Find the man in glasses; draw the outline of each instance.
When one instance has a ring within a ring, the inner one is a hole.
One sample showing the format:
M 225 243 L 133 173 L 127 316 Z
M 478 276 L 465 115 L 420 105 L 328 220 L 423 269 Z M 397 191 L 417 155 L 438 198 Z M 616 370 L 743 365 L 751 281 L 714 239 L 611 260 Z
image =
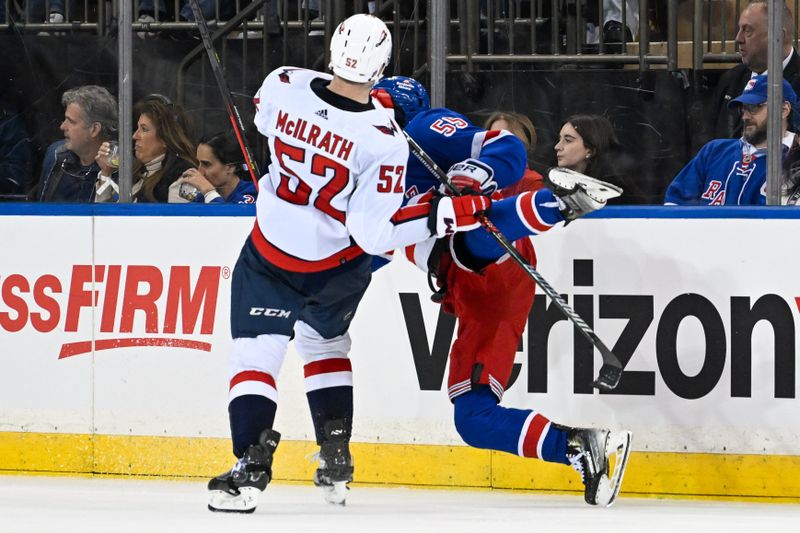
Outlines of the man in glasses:
M 38 200 L 45 202 L 59 202 L 74 203 L 91 202 L 94 196 L 94 184 L 100 169 L 94 159 L 102 142 L 116 138 L 117 124 L 117 102 L 107 89 L 94 85 L 78 87 L 67 91 L 62 95 L 62 104 L 65 108 L 64 119 L 60 126 L 64 139 L 50 145 L 45 154 L 39 186 Z
M 730 109 L 739 111 L 743 135 L 738 139 L 715 139 L 704 145 L 693 159 L 685 166 L 668 187 L 665 198 L 665 205 L 764 205 L 766 201 L 766 160 L 768 111 L 767 100 L 768 81 L 766 74 L 752 78 L 745 87 L 743 93 L 728 104 Z M 793 129 L 793 110 L 797 103 L 797 95 L 789 83 L 783 79 L 783 104 L 781 108 L 781 132 L 784 158 L 795 142 L 795 133 L 788 130 Z

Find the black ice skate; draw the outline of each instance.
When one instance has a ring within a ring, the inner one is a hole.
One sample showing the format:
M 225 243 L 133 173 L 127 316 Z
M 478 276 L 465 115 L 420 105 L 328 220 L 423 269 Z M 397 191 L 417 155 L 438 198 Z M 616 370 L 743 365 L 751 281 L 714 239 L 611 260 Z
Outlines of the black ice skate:
M 324 439 L 319 454 L 319 466 L 314 475 L 314 481 L 315 485 L 322 488 L 326 502 L 336 505 L 346 505 L 347 484 L 353 480 L 353 461 L 349 450 L 350 430 L 346 428 L 345 420 L 333 420 L 325 423 L 324 430 Z
M 630 450 L 631 432 L 627 431 L 622 431 L 614 433 L 604 429 L 581 429 L 575 428 L 569 430 L 567 436 L 567 456 L 573 468 L 580 473 L 585 487 L 585 501 L 590 504 L 608 507 L 612 505 L 620 489 Z M 613 472 L 610 472 L 610 457 L 614 458 Z
M 271 479 L 273 455 L 280 440 L 280 433 L 270 429 L 265 429 L 260 435 L 258 444 L 249 446 L 242 457 L 237 462 L 231 470 L 210 480 L 208 484 L 209 496 L 208 508 L 212 511 L 219 512 L 251 513 L 255 511 L 258 500 L 258 494 L 265 489 Z

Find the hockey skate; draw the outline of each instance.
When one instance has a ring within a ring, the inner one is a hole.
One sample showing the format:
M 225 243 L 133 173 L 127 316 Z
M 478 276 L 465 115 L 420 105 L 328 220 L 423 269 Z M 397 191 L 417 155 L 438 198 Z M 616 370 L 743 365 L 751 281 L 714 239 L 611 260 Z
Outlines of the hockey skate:
M 349 448 L 350 430 L 345 428 L 345 420 L 333 420 L 325 423 L 324 430 L 325 439 L 321 446 L 319 454 L 319 466 L 314 475 L 314 484 L 323 489 L 324 498 L 327 503 L 344 506 L 346 501 L 347 484 L 353 480 L 353 463 Z
M 250 513 L 254 512 L 258 501 L 258 494 L 264 490 L 271 479 L 273 455 L 280 440 L 280 433 L 270 429 L 265 429 L 260 435 L 258 444 L 249 446 L 242 457 L 237 462 L 231 470 L 210 480 L 208 484 L 209 496 L 208 509 L 215 512 Z
M 630 431 L 622 431 L 614 433 L 604 429 L 585 429 L 573 428 L 568 431 L 567 438 L 567 456 L 573 468 L 580 473 L 585 487 L 584 500 L 591 505 L 607 507 L 612 505 L 620 489 L 628 459 L 632 435 Z M 613 472 L 610 462 L 613 457 Z
M 586 214 L 604 207 L 608 200 L 618 197 L 623 193 L 622 189 L 614 185 L 565 168 L 550 168 L 544 178 L 544 183 L 558 198 L 561 210 L 567 222 L 569 222 Z

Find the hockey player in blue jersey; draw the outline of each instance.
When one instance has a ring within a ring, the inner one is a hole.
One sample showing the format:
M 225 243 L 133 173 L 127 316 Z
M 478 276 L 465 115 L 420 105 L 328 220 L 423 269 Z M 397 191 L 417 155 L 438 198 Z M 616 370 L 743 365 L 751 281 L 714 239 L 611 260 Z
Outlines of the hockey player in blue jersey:
M 740 109 L 744 135 L 738 139 L 715 139 L 704 145 L 697 154 L 680 172 L 667 188 L 664 205 L 762 205 L 766 204 L 767 130 L 767 95 L 768 79 L 765 74 L 753 78 L 748 82 L 742 94 L 728 103 L 730 109 Z M 781 110 L 783 158 L 796 142 L 794 133 L 788 130 L 792 123 L 793 109 L 798 102 L 796 93 L 787 81 L 783 80 L 783 105 Z M 786 203 L 785 196 L 782 203 Z
M 534 410 L 507 408 L 499 405 L 510 377 L 518 342 L 525 326 L 534 295 L 535 284 L 514 261 L 500 259 L 506 254 L 482 227 L 444 240 L 435 239 L 406 248 L 406 255 L 422 269 L 435 277 L 440 288 L 438 295 L 445 310 L 458 317 L 457 337 L 450 352 L 448 395 L 453 403 L 455 428 L 468 445 L 574 466 L 585 484 L 585 500 L 592 505 L 610 506 L 618 492 L 629 452 L 630 432 L 562 427 Z M 495 195 L 489 218 L 533 265 L 536 257 L 530 237 L 603 206 L 608 198 L 620 194 L 611 186 L 577 173 L 556 169 L 545 177 L 546 188 L 539 182 L 518 182 L 526 168 L 526 153 L 523 143 L 507 131 L 486 131 L 473 125 L 465 116 L 445 108 L 431 109 L 425 88 L 411 78 L 393 77 L 380 80 L 373 91 L 395 109 L 395 114 L 408 135 L 442 168 L 448 168 L 448 179 L 458 190 Z M 429 194 L 441 184 L 413 155 L 409 157 L 406 194 Z M 614 471 L 609 472 L 610 455 L 617 457 Z

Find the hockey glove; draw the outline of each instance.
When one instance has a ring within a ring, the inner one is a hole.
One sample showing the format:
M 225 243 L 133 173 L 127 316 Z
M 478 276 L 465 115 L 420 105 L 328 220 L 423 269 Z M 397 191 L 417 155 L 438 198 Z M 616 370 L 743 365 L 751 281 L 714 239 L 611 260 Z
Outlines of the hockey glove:
M 448 181 L 455 189 L 460 194 L 477 194 L 490 195 L 497 190 L 498 186 L 493 176 L 493 169 L 489 166 L 476 159 L 467 159 L 451 166 L 447 174 Z M 453 191 L 447 191 L 448 194 Z
M 545 175 L 544 183 L 558 198 L 560 210 L 567 222 L 571 221 L 593 211 L 604 207 L 609 199 L 615 198 L 621 195 L 622 189 L 614 185 L 565 168 L 550 168 Z
M 442 196 L 435 196 L 431 201 L 431 210 L 428 216 L 428 227 L 433 235 L 437 237 L 448 236 L 460 231 L 467 231 L 481 226 L 476 216 L 488 210 L 491 204 L 491 198 L 484 196 L 469 195 L 456 197 Z

